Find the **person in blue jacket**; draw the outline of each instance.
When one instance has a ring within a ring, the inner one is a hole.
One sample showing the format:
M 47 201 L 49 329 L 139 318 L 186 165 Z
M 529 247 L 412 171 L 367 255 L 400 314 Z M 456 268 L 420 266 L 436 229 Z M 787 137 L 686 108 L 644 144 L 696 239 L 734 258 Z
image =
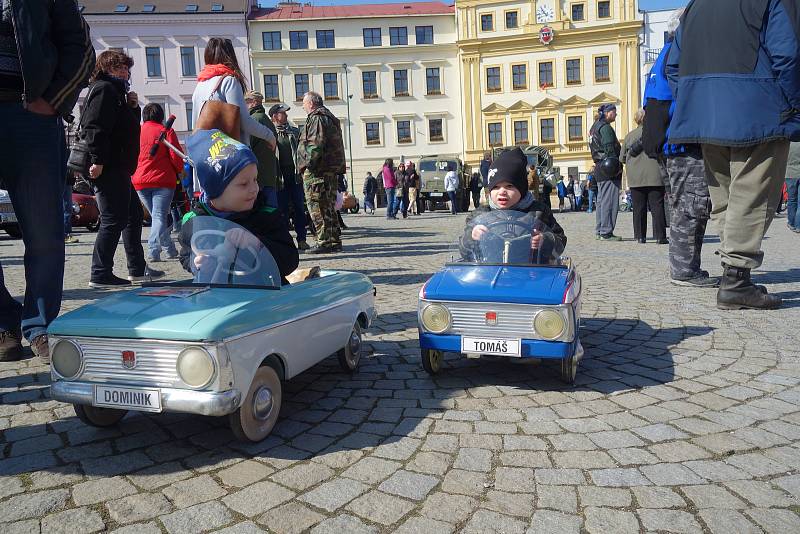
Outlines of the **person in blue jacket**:
M 677 102 L 670 127 L 669 142 L 677 144 L 696 143 L 701 144 L 713 208 L 711 215 L 718 228 L 723 275 L 717 295 L 717 307 L 721 309 L 768 309 L 780 307 L 782 300 L 751 281 L 751 269 L 759 267 L 763 260 L 761 241 L 774 217 L 785 172 L 790 140 L 800 139 L 800 0 L 692 0 L 683 15 L 667 60 L 666 73 Z

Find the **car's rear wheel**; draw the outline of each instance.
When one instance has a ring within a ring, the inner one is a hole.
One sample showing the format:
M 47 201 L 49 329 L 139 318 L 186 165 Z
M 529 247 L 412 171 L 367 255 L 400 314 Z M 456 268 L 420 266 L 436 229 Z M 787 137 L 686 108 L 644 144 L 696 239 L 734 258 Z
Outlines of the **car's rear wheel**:
M 443 360 L 443 352 L 435 349 L 422 349 L 421 352 L 422 365 L 426 372 L 433 375 L 438 373 L 441 368 Z
M 578 365 L 578 360 L 575 355 L 571 355 L 562 359 L 560 365 L 560 376 L 562 381 L 568 384 L 574 384 L 576 377 Z
M 425 209 L 430 212 L 436 211 L 435 210 L 435 202 L 432 200 L 426 200 L 425 205 Z
M 257 371 L 254 376 L 249 390 L 240 407 L 228 416 L 231 430 L 237 439 L 243 441 L 259 442 L 268 436 L 276 423 L 280 412 L 282 397 L 282 386 L 277 372 L 271 366 L 262 366 Z
M 97 407 L 90 405 L 72 404 L 78 418 L 87 425 L 98 427 L 107 427 L 115 425 L 127 415 L 128 411 L 119 409 Z
M 356 321 L 348 339 L 346 346 L 337 352 L 338 361 L 343 370 L 347 372 L 354 372 L 357 368 L 360 361 L 363 348 L 362 339 L 362 332 L 360 324 Z
M 352 214 L 356 214 L 359 212 L 360 208 L 360 204 L 357 202 L 356 202 L 354 207 L 350 208 L 348 211 Z

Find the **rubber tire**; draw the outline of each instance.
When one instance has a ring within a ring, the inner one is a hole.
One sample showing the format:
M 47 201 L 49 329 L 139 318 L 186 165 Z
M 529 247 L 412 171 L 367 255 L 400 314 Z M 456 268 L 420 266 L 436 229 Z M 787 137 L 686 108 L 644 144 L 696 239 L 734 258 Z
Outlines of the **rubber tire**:
M 569 357 L 561 359 L 560 364 L 560 377 L 562 382 L 570 385 L 574 384 L 576 377 L 578 364 L 574 355 L 570 355 Z
M 421 358 L 423 367 L 426 372 L 432 375 L 439 373 L 444 358 L 442 352 L 434 349 L 421 349 Z
M 228 416 L 231 430 L 238 440 L 246 442 L 260 442 L 268 436 L 276 423 L 280 412 L 282 397 L 282 387 L 278 373 L 271 366 L 263 365 L 257 370 L 253 378 L 250 388 L 242 402 L 240 407 Z M 253 413 L 253 396 L 263 386 L 267 387 L 272 394 L 272 407 L 266 419 L 261 422 Z
M 84 423 L 88 425 L 100 428 L 114 426 L 127 415 L 128 410 L 115 409 L 111 408 L 97 407 L 90 405 L 72 404 L 78 418 Z
M 5 226 L 5 231 L 10 237 L 14 239 L 18 239 L 22 238 L 22 233 L 21 228 L 18 224 L 16 225 Z
M 435 211 L 435 204 L 433 200 L 426 200 L 425 203 L 425 210 L 431 212 Z
M 354 207 L 349 209 L 349 213 L 353 214 L 357 214 L 359 212 L 360 208 L 360 205 L 357 201 Z
M 352 373 L 356 371 L 361 360 L 363 349 L 363 341 L 362 330 L 359 322 L 356 320 L 350 335 L 346 346 L 338 351 L 337 352 L 338 361 L 342 369 L 346 372 Z M 358 346 L 357 353 L 353 355 L 351 341 L 354 334 L 358 337 Z

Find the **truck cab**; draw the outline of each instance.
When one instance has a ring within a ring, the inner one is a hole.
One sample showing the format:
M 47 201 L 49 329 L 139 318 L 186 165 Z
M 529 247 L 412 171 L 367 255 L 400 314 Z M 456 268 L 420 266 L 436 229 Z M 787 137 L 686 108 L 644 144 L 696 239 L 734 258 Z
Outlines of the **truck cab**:
M 422 209 L 432 211 L 438 208 L 446 208 L 449 199 L 444 186 L 445 175 L 451 170 L 455 171 L 459 178 L 459 188 L 457 192 L 458 211 L 464 212 L 468 210 L 470 197 L 468 188 L 471 174 L 471 168 L 463 163 L 461 159 L 455 156 L 439 155 L 423 156 L 418 162 L 417 169 L 420 176 L 419 203 Z

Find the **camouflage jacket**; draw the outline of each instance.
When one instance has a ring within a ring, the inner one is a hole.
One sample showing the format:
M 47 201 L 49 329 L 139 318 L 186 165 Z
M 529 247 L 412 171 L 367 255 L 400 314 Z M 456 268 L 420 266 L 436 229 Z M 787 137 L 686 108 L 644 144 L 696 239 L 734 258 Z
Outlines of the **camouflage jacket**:
M 313 175 L 330 174 L 343 174 L 346 170 L 346 161 L 340 122 L 326 107 L 321 106 L 310 113 L 300 133 L 299 143 L 297 151 L 297 172 L 301 175 L 307 168 Z

